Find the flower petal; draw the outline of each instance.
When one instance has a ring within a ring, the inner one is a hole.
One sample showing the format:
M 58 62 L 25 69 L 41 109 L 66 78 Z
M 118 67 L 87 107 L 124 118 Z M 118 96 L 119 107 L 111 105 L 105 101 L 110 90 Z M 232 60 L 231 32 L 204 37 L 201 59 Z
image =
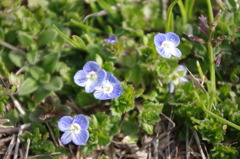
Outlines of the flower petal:
M 123 92 L 123 91 L 122 87 L 120 83 L 118 83 L 114 85 L 112 93 L 108 96 L 111 98 L 116 98 L 120 96 Z
M 95 87 L 101 84 L 105 79 L 107 74 L 105 70 L 103 69 L 99 69 L 97 73 L 97 81 L 95 85 Z
M 169 41 L 173 43 L 176 48 L 179 44 L 180 42 L 180 39 L 178 35 L 172 32 L 170 32 L 166 33 L 167 42 L 168 41 Z
M 72 136 L 72 140 L 74 144 L 79 145 L 83 145 L 87 142 L 89 137 L 89 133 L 88 130 L 84 129 L 85 130 L 81 130 L 78 134 L 73 134 Z
M 158 33 L 156 36 L 155 34 L 154 41 L 155 46 L 161 46 L 162 42 L 165 41 L 166 41 L 166 35 L 162 33 Z
M 102 69 L 99 69 L 97 73 L 97 76 L 95 81 L 88 80 L 85 84 L 85 91 L 88 93 L 90 93 L 94 91 L 95 87 L 99 86 L 105 79 L 106 75 L 106 71 Z
M 106 41 L 107 43 L 111 43 L 112 44 L 116 42 L 117 42 L 117 37 L 113 36 L 109 36 L 108 40 L 107 38 Z
M 61 140 L 61 141 L 64 145 L 70 143 L 72 139 L 72 132 L 71 131 L 67 131 L 62 135 Z
M 169 88 L 168 89 L 169 93 L 173 93 L 174 91 L 174 84 L 175 83 L 171 82 L 168 84 Z
M 59 130 L 64 132 L 68 131 L 70 126 L 71 126 L 73 119 L 73 118 L 69 116 L 65 116 L 61 118 L 58 122 L 58 126 Z
M 87 76 L 86 78 L 87 73 L 85 71 L 81 70 L 79 70 L 74 76 L 74 82 L 78 85 L 82 87 L 86 86 L 85 85 L 86 80 L 87 82 Z
M 179 83 L 185 83 L 189 81 L 186 77 L 182 77 L 179 79 Z
M 113 84 L 114 83 L 118 83 L 118 79 L 110 73 L 108 71 L 107 76 L 108 77 L 106 77 L 109 82 Z
M 105 100 L 114 98 L 119 97 L 122 93 L 123 92 L 122 87 L 117 78 L 110 73 L 108 72 L 106 77 L 104 81 L 103 81 L 101 85 L 97 86 L 95 89 L 96 91 L 94 93 L 94 97 L 97 99 L 101 100 Z M 105 92 L 105 88 L 110 87 L 108 86 L 112 87 L 112 88 L 111 92 Z
M 87 72 L 87 73 L 92 71 L 97 72 L 99 68 L 99 67 L 98 63 L 97 63 L 93 61 L 90 61 L 88 62 L 84 65 L 83 70 Z
M 86 93 L 92 93 L 95 87 L 94 83 L 93 85 L 90 81 L 88 81 L 85 86 L 85 89 Z
M 93 95 L 94 95 L 95 99 L 102 100 L 106 100 L 110 99 L 108 96 L 108 94 L 104 94 L 104 92 L 100 90 L 96 90 Z
M 165 58 L 170 58 L 171 56 L 171 54 L 167 51 L 161 47 L 156 47 L 156 49 L 159 55 L 160 55 Z
M 180 71 L 184 72 L 183 75 L 184 77 L 186 75 L 187 71 L 186 67 L 182 65 L 177 66 L 179 67 L 173 72 L 180 72 Z
M 83 115 L 81 113 L 80 115 L 76 116 L 73 121 L 73 123 L 78 123 L 80 125 L 81 129 L 87 129 L 89 126 L 89 120 L 87 119 L 88 118 Z
M 181 57 L 182 55 L 181 51 L 177 48 L 171 49 L 171 52 L 170 53 L 175 56 L 177 57 Z

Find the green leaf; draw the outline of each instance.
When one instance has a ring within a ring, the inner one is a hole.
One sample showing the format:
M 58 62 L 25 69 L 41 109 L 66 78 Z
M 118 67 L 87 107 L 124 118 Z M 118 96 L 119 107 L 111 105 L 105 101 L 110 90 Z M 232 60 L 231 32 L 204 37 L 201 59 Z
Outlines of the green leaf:
M 134 87 L 131 85 L 124 84 L 122 85 L 123 89 L 123 94 L 119 97 L 114 100 L 112 100 L 111 106 L 110 110 L 111 109 L 113 115 L 121 115 L 121 114 L 129 111 L 133 109 L 135 105 L 134 105 L 135 103 L 134 98 L 135 100 L 135 96 Z
M 15 109 L 13 109 L 9 111 L 5 114 L 4 119 L 8 119 L 11 121 L 7 124 L 14 125 L 16 124 L 21 121 L 19 120 L 21 119 L 17 110 Z
M 62 81 L 61 77 L 56 76 L 56 77 L 51 78 L 50 82 L 44 85 L 43 87 L 47 90 L 52 91 L 56 91 L 61 90 L 63 85 L 63 81 Z
M 40 75 L 42 76 L 39 78 L 39 82 L 44 84 L 49 83 L 49 82 L 51 78 L 50 74 L 48 73 L 44 73 Z
M 112 14 L 114 13 L 114 11 L 111 7 L 111 4 L 110 4 L 103 0 L 99 0 L 97 1 L 100 6 L 104 9 L 108 11 Z
M 37 105 L 44 99 L 48 96 L 50 95 L 51 91 L 47 90 L 43 88 L 40 88 L 36 90 L 33 95 L 32 98 L 35 104 L 36 105 Z
M 25 59 L 25 55 L 18 53 L 14 51 L 12 51 L 9 53 L 9 57 L 12 63 L 19 67 L 22 67 L 24 64 Z
M 2 28 L 0 28 L 0 40 L 4 40 L 4 33 Z M 0 45 L 0 53 L 4 50 L 4 46 Z
M 15 86 L 17 86 L 22 83 L 24 79 L 23 75 L 18 75 L 18 76 L 13 73 L 10 73 L 9 76 L 9 80 L 10 84 L 11 84 Z
M 102 67 L 102 68 L 108 72 L 113 72 L 115 70 L 114 63 L 109 61 L 108 61 L 104 63 Z
M 235 147 L 228 145 L 220 145 L 220 144 L 215 146 L 213 147 L 215 148 L 211 149 L 210 154 L 211 157 L 209 158 L 214 159 L 218 159 L 222 158 L 227 159 L 235 159 L 239 158 L 239 149 L 238 151 Z
M 126 79 L 128 82 L 132 82 L 133 83 L 137 86 L 143 81 L 143 72 L 141 68 L 137 65 L 134 67 L 125 74 L 126 75 Z
M 127 121 L 123 123 L 122 128 L 122 132 L 123 132 L 129 135 L 133 135 L 138 133 L 139 132 L 139 128 L 137 124 L 133 122 L 129 121 Z
M 151 125 L 153 125 L 160 121 L 160 117 L 159 116 L 163 108 L 163 104 L 154 103 L 150 102 L 145 102 L 147 103 L 144 103 L 143 107 L 140 113 L 140 118 L 139 116 L 140 123 L 145 123 Z
M 77 105 L 81 106 L 85 106 L 96 103 L 97 101 L 93 96 L 92 94 L 89 94 L 85 92 L 81 92 L 76 95 L 76 99 L 75 100 Z
M 28 34 L 24 32 L 20 31 L 18 33 L 18 37 L 21 44 L 27 46 L 29 46 L 35 43 L 32 37 L 33 36 L 31 36 Z
M 95 60 L 101 67 L 103 63 L 103 61 L 102 57 L 98 54 L 96 54 L 95 56 Z
M 77 37 L 79 38 L 73 37 L 76 39 L 74 40 L 68 37 L 63 33 L 54 25 L 55 26 L 53 26 L 56 31 L 57 31 L 59 35 L 71 45 L 74 47 L 84 50 L 87 48 L 85 47 L 83 47 L 83 43 L 84 43 L 81 38 Z
M 73 19 L 72 18 L 70 22 L 72 22 L 70 23 L 81 28 L 82 29 L 87 31 L 88 32 L 101 33 L 102 31 L 100 29 L 92 27 L 88 25 L 86 25 L 79 21 L 77 21 Z
M 39 35 L 39 36 L 37 41 L 39 46 L 47 45 L 49 43 L 53 41 L 56 37 L 57 33 L 53 30 L 47 30 L 43 32 Z
M 150 135 L 154 134 L 153 133 L 153 126 L 145 123 L 142 125 L 144 130 Z
M 30 73 L 34 79 L 38 80 L 42 75 L 44 72 L 44 70 L 40 67 L 32 67 L 31 66 Z
M 26 56 L 27 61 L 31 64 L 35 64 L 37 62 L 38 52 L 36 51 L 32 51 L 34 52 L 28 52 Z
M 79 37 L 75 35 L 72 36 L 73 40 L 78 47 L 79 48 L 83 48 L 81 49 L 86 50 L 86 46 L 84 41 Z
M 26 79 L 21 86 L 18 93 L 20 95 L 25 95 L 29 94 L 33 92 L 37 89 L 39 85 L 37 81 L 34 79 L 30 77 Z
M 49 55 L 45 56 L 45 59 L 42 66 L 46 72 L 51 73 L 53 73 L 55 70 L 56 65 L 59 59 L 59 54 L 57 53 L 53 53 L 51 54 L 47 54 Z
M 192 117 L 193 122 L 198 123 L 193 127 L 201 133 L 203 140 L 205 140 L 211 143 L 218 143 L 224 140 L 224 137 L 226 133 L 226 129 L 223 129 L 223 125 L 218 122 L 217 122 L 214 120 L 204 119 L 206 120 L 199 120 Z

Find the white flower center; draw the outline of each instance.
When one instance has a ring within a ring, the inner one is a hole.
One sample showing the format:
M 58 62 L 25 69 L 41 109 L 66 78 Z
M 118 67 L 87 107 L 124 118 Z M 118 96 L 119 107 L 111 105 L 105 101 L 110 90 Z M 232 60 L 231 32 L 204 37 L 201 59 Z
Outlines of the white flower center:
M 169 49 L 174 47 L 173 43 L 169 41 L 164 41 L 161 46 L 166 49 Z
M 70 131 L 74 133 L 79 133 L 79 132 L 81 129 L 80 125 L 76 123 L 73 123 L 70 128 Z
M 109 83 L 108 82 L 102 86 L 103 92 L 106 93 L 111 93 L 113 90 L 113 86 Z
M 93 71 L 92 71 L 87 74 L 87 78 L 92 81 L 95 81 L 97 78 L 97 73 Z

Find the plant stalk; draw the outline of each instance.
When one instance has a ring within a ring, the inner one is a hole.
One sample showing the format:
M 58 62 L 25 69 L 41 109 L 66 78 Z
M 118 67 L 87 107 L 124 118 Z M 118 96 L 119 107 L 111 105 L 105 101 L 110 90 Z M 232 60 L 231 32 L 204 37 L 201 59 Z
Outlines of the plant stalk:
M 238 129 L 236 130 L 240 130 L 240 126 L 237 125 L 219 116 L 206 109 L 204 109 L 205 112 L 210 115 L 221 121 L 226 124 L 232 127 Z
M 210 32 L 209 40 L 208 41 L 207 45 L 208 51 L 208 55 L 210 67 L 209 70 L 210 68 L 210 80 L 211 82 L 210 93 L 213 93 L 213 95 L 216 91 L 216 85 L 215 68 L 214 57 L 213 48 L 211 42 L 212 36 L 212 32 Z M 211 0 L 206 0 L 208 8 L 209 21 L 209 25 L 211 26 L 213 22 L 213 12 L 211 2 Z
M 166 28 L 166 32 L 170 32 L 171 30 L 171 24 L 172 14 L 172 10 L 174 6 L 179 0 L 176 0 L 172 2 L 168 8 L 167 13 L 167 17 Z

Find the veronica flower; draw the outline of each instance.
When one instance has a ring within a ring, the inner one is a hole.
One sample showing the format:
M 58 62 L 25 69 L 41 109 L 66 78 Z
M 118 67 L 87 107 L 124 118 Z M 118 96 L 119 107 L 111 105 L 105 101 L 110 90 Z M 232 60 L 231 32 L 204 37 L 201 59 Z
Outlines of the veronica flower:
M 161 33 L 158 33 L 154 38 L 154 43 L 156 47 L 158 54 L 165 58 L 170 58 L 172 56 L 181 57 L 182 55 L 181 51 L 177 48 L 176 48 L 179 44 L 180 43 L 180 39 L 179 36 L 174 33 L 170 32 L 169 32 L 165 34 Z
M 170 75 L 170 78 L 172 78 L 172 80 L 169 84 L 169 92 L 172 93 L 173 93 L 174 89 L 174 85 L 182 84 L 183 83 L 188 82 L 188 79 L 185 77 L 187 73 L 187 70 L 185 66 L 181 65 L 179 65 L 177 69 L 174 71 L 172 75 Z
M 65 116 L 61 118 L 58 122 L 58 127 L 60 131 L 64 132 L 61 138 L 61 142 L 64 144 L 67 144 L 71 142 L 71 141 L 76 145 L 84 145 L 87 141 L 89 137 L 89 133 L 87 129 L 88 129 L 89 125 L 89 121 L 85 116 L 80 114 L 73 119 L 73 118 L 69 116 Z
M 105 79 L 102 83 L 102 84 L 96 87 L 95 86 L 95 91 L 93 95 L 94 95 L 95 98 L 101 100 L 105 100 L 119 97 L 122 93 L 123 91 L 122 87 L 119 82 L 117 78 L 110 73 L 107 73 L 107 75 Z
M 89 61 L 83 66 L 83 70 L 79 70 L 74 76 L 74 82 L 78 85 L 82 87 L 85 87 L 85 91 L 88 93 L 89 93 L 93 92 L 94 88 L 102 83 L 105 78 L 106 74 L 105 70 L 99 68 L 99 66 L 96 62 L 92 61 Z
M 113 36 L 109 36 L 108 40 L 107 38 L 106 41 L 108 43 L 112 44 L 116 42 L 117 42 L 117 37 Z

